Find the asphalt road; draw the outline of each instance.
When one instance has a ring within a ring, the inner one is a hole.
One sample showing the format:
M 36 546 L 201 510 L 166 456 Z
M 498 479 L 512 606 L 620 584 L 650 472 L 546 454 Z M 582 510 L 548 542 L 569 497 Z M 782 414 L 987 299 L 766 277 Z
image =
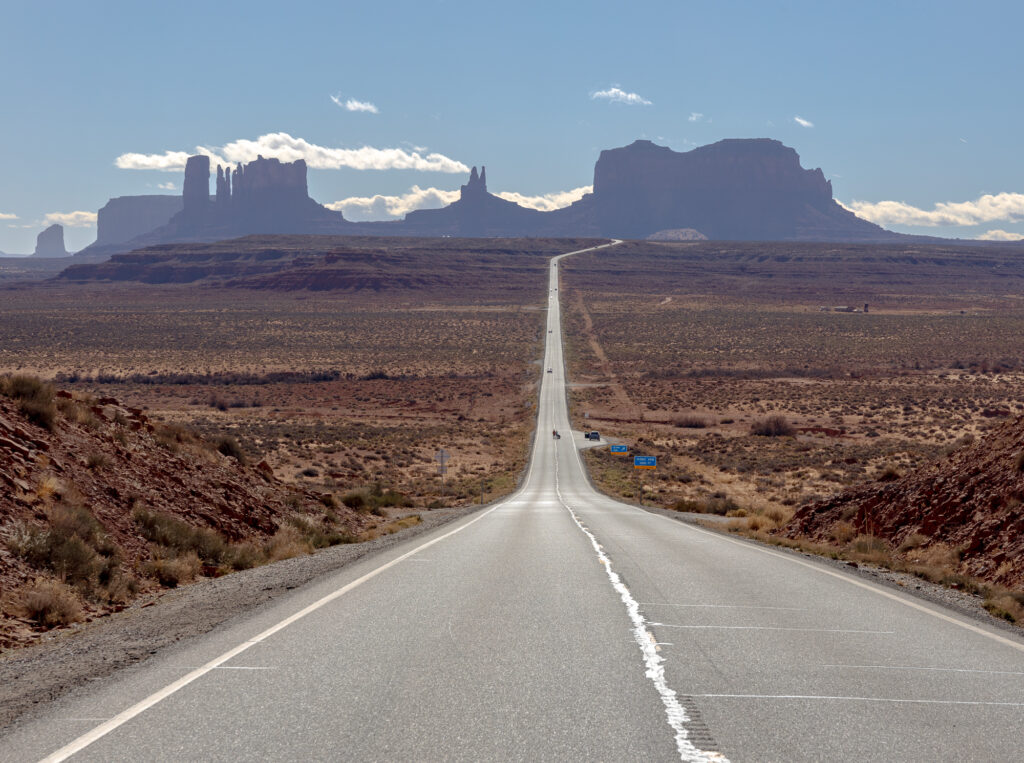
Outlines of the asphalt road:
M 499 504 L 347 568 L 54 704 L 41 718 L 0 741 L 0 760 L 54 760 L 488 760 L 1020 760 L 1024 703 L 1024 644 L 998 631 L 802 557 L 738 541 L 597 495 L 586 480 L 566 411 L 556 269 L 552 264 L 547 346 L 536 441 L 523 489 Z

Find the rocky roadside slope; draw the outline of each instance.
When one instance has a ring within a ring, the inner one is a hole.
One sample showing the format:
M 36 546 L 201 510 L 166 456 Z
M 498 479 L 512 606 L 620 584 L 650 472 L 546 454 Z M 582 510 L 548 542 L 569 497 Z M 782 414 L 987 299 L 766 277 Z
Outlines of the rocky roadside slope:
M 940 558 L 957 572 L 1016 591 L 1024 590 L 1024 416 L 995 428 L 979 440 L 962 445 L 943 459 L 905 475 L 889 474 L 890 481 L 865 484 L 799 509 L 790 522 L 778 531 L 782 536 L 835 545 L 850 541 L 855 536 L 883 539 L 892 549 L 926 561 Z
M 345 507 L 336 497 L 281 483 L 264 462 L 250 467 L 233 439 L 208 441 L 183 428 L 151 421 L 142 411 L 125 407 L 112 398 L 95 399 L 62 391 L 31 377 L 0 376 L 0 651 L 38 641 L 49 630 L 67 628 L 122 609 L 141 598 L 185 583 L 308 553 L 318 548 L 362 540 L 382 519 Z

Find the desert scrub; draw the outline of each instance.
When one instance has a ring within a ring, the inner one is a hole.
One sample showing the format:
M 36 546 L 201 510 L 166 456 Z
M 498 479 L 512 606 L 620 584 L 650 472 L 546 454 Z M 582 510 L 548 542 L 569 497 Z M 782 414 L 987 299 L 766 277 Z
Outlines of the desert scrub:
M 791 436 L 795 434 L 795 430 L 785 417 L 777 415 L 756 421 L 751 426 L 751 434 L 758 436 L 769 437 L 776 437 Z
M 55 424 L 57 413 L 53 386 L 35 377 L 27 375 L 13 375 L 0 377 L 0 393 L 17 401 L 20 411 L 32 422 L 48 430 L 52 430 Z
M 359 512 L 372 513 L 381 517 L 384 507 L 394 507 L 403 508 L 411 506 L 412 502 L 403 494 L 390 488 L 385 489 L 379 483 L 375 483 L 371 488 L 347 493 L 341 500 L 344 505 Z
M 217 451 L 223 455 L 234 459 L 244 466 L 248 462 L 243 450 L 237 439 L 231 436 L 223 436 L 218 439 L 215 444 Z
M 228 546 L 227 542 L 213 530 L 208 528 L 196 528 L 175 517 L 148 511 L 142 508 L 136 508 L 133 512 L 132 517 L 144 538 L 160 547 L 171 550 L 178 555 L 193 553 L 204 562 L 211 565 L 218 565 L 224 557 Z
M 22 523 L 16 524 L 7 541 L 8 548 L 35 569 L 51 571 L 60 581 L 75 587 L 96 599 L 121 600 L 125 594 L 128 584 L 123 578 L 120 568 L 121 560 L 120 550 L 107 536 L 100 524 L 87 509 L 76 505 L 58 504 L 47 511 L 47 525 L 43 527 Z
M 713 495 L 705 498 L 691 499 L 684 498 L 678 500 L 670 507 L 676 511 L 718 515 L 724 516 L 741 508 L 734 500 L 724 495 Z
M 181 554 L 168 553 L 166 549 L 156 549 L 153 553 L 153 558 L 142 566 L 144 574 L 155 579 L 164 587 L 173 588 L 180 584 L 190 582 L 198 576 L 202 569 L 202 563 L 196 552 L 192 551 Z
M 307 517 L 299 516 L 288 517 L 287 523 L 296 529 L 304 541 L 313 549 L 318 549 L 345 543 L 352 543 L 357 541 L 356 537 L 344 529 L 340 530 L 334 528 L 328 523 L 319 523 Z
M 43 627 L 50 628 L 80 621 L 83 616 L 81 602 L 73 589 L 67 585 L 51 578 L 38 578 L 11 592 L 3 603 L 3 608 L 5 612 L 31 620 Z

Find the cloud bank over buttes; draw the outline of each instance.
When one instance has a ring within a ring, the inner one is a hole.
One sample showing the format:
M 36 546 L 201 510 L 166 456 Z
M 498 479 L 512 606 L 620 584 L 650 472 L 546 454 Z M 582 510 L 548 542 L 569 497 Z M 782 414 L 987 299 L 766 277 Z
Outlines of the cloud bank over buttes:
M 122 169 L 174 171 L 183 171 L 189 156 L 197 154 L 209 156 L 213 165 L 235 165 L 253 161 L 259 156 L 278 159 L 283 162 L 292 162 L 303 158 L 312 169 L 336 169 L 381 170 L 400 169 L 460 174 L 469 172 L 469 167 L 461 162 L 436 152 L 427 153 L 399 148 L 378 148 L 366 146 L 357 149 L 335 148 L 314 144 L 284 132 L 264 134 L 254 140 L 239 139 L 218 147 L 198 146 L 192 152 L 171 150 L 153 154 L 125 153 L 116 158 L 115 165 Z
M 352 197 L 325 204 L 326 208 L 342 212 L 347 219 L 354 221 L 366 221 L 392 219 L 400 219 L 410 212 L 419 209 L 438 209 L 457 200 L 460 196 L 460 190 L 449 191 L 432 187 L 425 189 L 415 185 L 407 193 L 399 195 L 378 195 L 367 197 Z M 537 195 L 527 195 L 516 192 L 496 192 L 496 196 L 524 207 L 541 211 L 550 211 L 568 206 L 593 190 L 589 185 L 569 190 Z

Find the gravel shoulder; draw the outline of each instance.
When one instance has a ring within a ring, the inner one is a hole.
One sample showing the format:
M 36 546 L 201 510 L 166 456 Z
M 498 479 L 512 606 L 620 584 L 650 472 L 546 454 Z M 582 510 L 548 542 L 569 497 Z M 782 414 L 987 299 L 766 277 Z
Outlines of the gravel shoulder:
M 227 621 L 326 574 L 487 507 L 475 506 L 421 512 L 421 523 L 407 529 L 360 544 L 334 546 L 308 556 L 297 557 L 214 579 L 205 579 L 190 585 L 140 599 L 122 611 L 54 634 L 42 643 L 0 655 L 0 736 L 34 716 L 34 711 L 90 680 L 103 678 L 122 668 L 146 660 L 167 646 L 208 632 Z

